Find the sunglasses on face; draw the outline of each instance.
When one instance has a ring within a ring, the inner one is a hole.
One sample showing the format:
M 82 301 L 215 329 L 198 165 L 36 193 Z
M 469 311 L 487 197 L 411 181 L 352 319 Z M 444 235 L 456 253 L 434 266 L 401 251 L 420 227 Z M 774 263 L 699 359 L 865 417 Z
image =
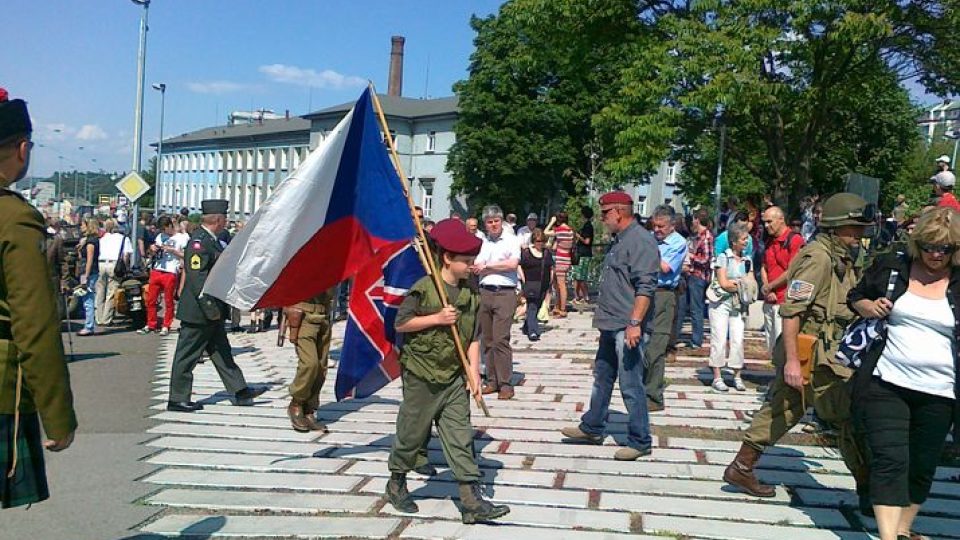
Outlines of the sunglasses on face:
M 957 250 L 957 246 L 949 244 L 934 244 L 920 243 L 919 248 L 924 252 L 930 254 L 938 253 L 948 255 L 953 253 Z

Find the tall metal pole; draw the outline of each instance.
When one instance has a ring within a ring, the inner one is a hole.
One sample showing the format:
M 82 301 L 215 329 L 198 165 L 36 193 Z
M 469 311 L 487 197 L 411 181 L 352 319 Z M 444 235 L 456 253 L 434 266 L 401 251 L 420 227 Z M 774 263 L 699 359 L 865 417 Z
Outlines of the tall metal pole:
M 159 203 L 161 196 L 161 189 L 160 191 L 163 169 L 163 139 L 164 127 L 165 105 L 165 92 L 166 86 L 164 83 L 152 84 L 154 89 L 159 90 L 161 94 L 160 129 L 157 154 L 157 170 L 155 179 L 154 196 L 155 201 L 154 208 L 154 216 L 159 214 Z
M 718 117 L 720 121 L 720 138 L 715 187 L 715 223 L 714 232 L 719 234 L 722 194 L 722 182 L 721 184 L 723 160 L 724 153 L 726 128 L 722 118 L 722 107 Z
M 145 73 L 146 43 L 148 28 L 148 12 L 150 0 L 131 0 L 136 4 L 144 6 L 141 18 L 139 53 L 138 58 L 137 91 L 135 117 L 134 142 L 134 150 L 132 166 L 132 170 L 138 173 L 141 171 L 142 115 L 144 95 Z M 131 222 L 131 242 L 137 247 L 139 212 L 138 204 L 134 201 L 132 209 L 132 216 L 127 217 Z M 132 266 L 137 266 L 139 258 L 139 249 L 135 248 L 132 254 Z
M 958 150 L 958 143 L 960 143 L 960 134 L 955 134 L 958 135 L 954 139 L 955 142 L 954 147 L 952 158 L 950 165 L 951 169 L 956 169 L 956 162 Z

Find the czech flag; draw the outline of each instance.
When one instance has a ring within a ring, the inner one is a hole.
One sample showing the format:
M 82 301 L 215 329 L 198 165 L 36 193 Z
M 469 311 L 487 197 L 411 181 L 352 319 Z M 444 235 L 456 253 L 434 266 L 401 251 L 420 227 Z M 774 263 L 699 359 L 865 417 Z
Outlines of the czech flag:
M 277 189 L 220 256 L 205 284 L 204 293 L 216 297 L 241 310 L 286 306 L 305 300 L 352 276 L 374 258 L 381 249 L 399 242 L 409 243 L 415 235 L 415 228 L 399 177 L 389 156 L 373 106 L 374 96 L 368 87 L 352 109 L 329 135 Z
M 408 242 L 399 242 L 383 249 L 355 275 L 348 307 L 348 316 L 336 379 L 335 390 L 336 400 L 368 397 L 400 375 L 398 336 L 394 328 L 398 308 L 412 286 L 426 273 L 414 246 Z

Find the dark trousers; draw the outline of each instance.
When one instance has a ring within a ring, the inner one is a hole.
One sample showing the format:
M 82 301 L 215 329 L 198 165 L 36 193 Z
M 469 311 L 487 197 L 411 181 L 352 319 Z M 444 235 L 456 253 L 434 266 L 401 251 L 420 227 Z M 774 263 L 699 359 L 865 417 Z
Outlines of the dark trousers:
M 169 400 L 173 402 L 189 401 L 192 394 L 193 376 L 192 372 L 204 351 L 210 352 L 213 363 L 227 391 L 233 394 L 247 387 L 243 373 L 233 358 L 231 347 L 221 320 L 204 325 L 182 323 L 172 366 Z
M 677 295 L 676 290 L 662 290 L 658 289 L 655 293 L 654 309 L 653 330 L 644 352 L 645 369 L 643 375 L 647 398 L 661 406 L 664 402 L 663 393 L 665 385 L 665 368 L 667 352 L 675 323 Z
M 702 347 L 704 336 L 705 293 L 708 282 L 693 275 L 685 276 L 686 284 L 686 289 L 678 295 L 676 324 L 673 334 L 679 339 L 683 322 L 688 315 L 691 319 L 692 329 L 690 344 L 695 347 Z
M 480 290 L 480 308 L 478 314 L 481 336 L 481 343 L 486 365 L 487 383 L 497 389 L 504 385 L 509 385 L 513 372 L 512 348 L 510 342 L 510 332 L 517 304 L 516 290 L 512 288 L 506 288 L 498 291 Z
M 540 336 L 541 332 L 540 325 L 537 315 L 542 305 L 543 298 L 527 298 L 527 305 L 524 323 L 522 330 L 527 336 L 534 335 Z
M 870 496 L 872 504 L 904 507 L 914 504 L 922 504 L 927 498 L 946 438 L 953 421 L 953 400 L 900 387 L 873 377 L 861 398 L 854 401 L 854 413 L 865 439 L 867 449 L 866 456 L 870 472 Z

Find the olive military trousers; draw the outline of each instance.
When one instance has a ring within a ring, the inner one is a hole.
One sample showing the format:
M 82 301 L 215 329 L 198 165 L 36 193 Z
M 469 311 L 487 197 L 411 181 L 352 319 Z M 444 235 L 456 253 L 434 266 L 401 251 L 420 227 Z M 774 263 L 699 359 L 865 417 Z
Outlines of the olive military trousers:
M 654 301 L 654 307 L 653 330 L 644 352 L 645 365 L 644 374 L 644 383 L 647 399 L 659 405 L 664 405 L 665 371 L 667 353 L 673 334 L 677 309 L 677 300 L 678 294 L 676 290 L 656 289 Z
M 455 479 L 460 482 L 474 482 L 480 479 L 474 445 L 474 430 L 470 420 L 469 396 L 462 378 L 458 377 L 446 384 L 429 383 L 404 368 L 402 375 L 403 389 L 403 400 L 398 413 L 396 424 L 396 433 L 388 463 L 389 470 L 393 473 L 406 473 L 423 464 L 425 444 L 429 440 L 432 423 L 436 423 L 443 452 Z
M 779 439 L 798 423 L 805 413 L 806 406 L 813 405 L 819 418 L 838 431 L 838 445 L 844 462 L 855 478 L 866 478 L 867 472 L 864 459 L 864 451 L 855 434 L 852 423 L 850 391 L 847 382 L 854 372 L 842 366 L 826 363 L 816 366 L 811 376 L 812 381 L 805 386 L 803 394 L 785 383 L 781 369 L 772 384 L 769 398 L 754 416 L 751 425 L 744 434 L 743 442 L 762 452 L 768 446 L 776 444 Z
M 332 326 L 325 306 L 319 306 L 313 312 L 305 310 L 295 345 L 298 361 L 297 370 L 289 389 L 292 400 L 308 411 L 315 411 L 319 406 L 319 395 L 327 376 Z

